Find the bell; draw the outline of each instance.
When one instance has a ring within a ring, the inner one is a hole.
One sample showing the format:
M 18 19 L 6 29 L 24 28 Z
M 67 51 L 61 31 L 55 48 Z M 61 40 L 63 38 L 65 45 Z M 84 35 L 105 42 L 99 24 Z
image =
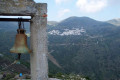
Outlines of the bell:
M 31 53 L 31 50 L 28 48 L 27 43 L 27 35 L 25 34 L 25 30 L 23 29 L 18 29 L 17 32 L 19 33 L 17 33 L 14 45 L 10 50 L 11 53 L 21 53 L 26 54 L 27 53 Z

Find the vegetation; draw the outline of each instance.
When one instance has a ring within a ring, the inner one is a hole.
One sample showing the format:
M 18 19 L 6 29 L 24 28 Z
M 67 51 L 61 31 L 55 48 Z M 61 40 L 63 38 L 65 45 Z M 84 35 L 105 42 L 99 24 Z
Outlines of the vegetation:
M 54 75 L 49 74 L 49 77 L 54 78 L 65 80 L 91 80 L 87 77 L 84 77 L 79 75 L 73 74 L 65 74 L 61 73 L 57 73 Z
M 53 27 L 50 25 L 49 24 L 48 31 L 53 30 L 60 30 L 61 32 L 65 29 L 79 28 L 83 27 L 86 31 L 86 33 L 81 35 L 57 36 L 59 35 L 48 35 L 48 39 L 49 43 L 48 48 L 49 48 L 49 52 L 53 50 L 55 51 L 51 53 L 62 67 L 62 69 L 60 69 L 54 65 L 54 64 L 49 61 L 49 71 L 50 71 L 49 75 L 50 77 L 54 77 L 63 78 L 63 76 L 61 75 L 66 74 L 64 75 L 67 79 L 72 72 L 72 75 L 76 74 L 75 76 L 76 78 L 77 74 L 83 76 L 87 76 L 86 78 L 89 80 L 118 80 L 120 77 L 120 52 L 120 38 L 119 40 L 120 34 L 120 27 L 117 27 L 111 24 L 104 22 L 96 21 L 92 19 L 85 17 L 80 18 L 76 17 L 71 17 L 57 24 Z M 9 49 L 13 46 L 14 42 L 15 34 L 16 29 L 14 25 L 10 27 L 7 27 L 8 24 L 0 23 L 0 50 L 1 54 L 11 56 L 13 60 L 17 56 L 9 53 Z M 25 66 L 29 67 L 29 59 L 28 55 L 23 55 L 21 59 L 27 61 L 27 63 L 22 62 L 22 64 L 27 65 Z M 0 57 L 0 65 L 2 60 Z M 29 30 L 28 28 L 25 29 Z

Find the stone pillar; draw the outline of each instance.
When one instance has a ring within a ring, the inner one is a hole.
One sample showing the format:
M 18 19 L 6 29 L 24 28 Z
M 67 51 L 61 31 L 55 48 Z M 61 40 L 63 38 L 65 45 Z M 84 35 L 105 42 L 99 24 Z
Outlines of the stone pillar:
M 45 4 L 43 4 L 37 3 L 39 4 L 35 4 L 37 5 L 35 6 L 38 11 L 36 13 L 32 18 L 32 21 L 30 26 L 31 36 L 31 49 L 33 52 L 33 54 L 32 52 L 30 56 L 31 72 L 31 80 L 48 80 L 48 68 L 47 53 L 48 53 L 47 46 L 47 34 L 46 29 L 47 23 L 47 19 L 46 17 L 42 17 L 44 13 L 47 13 L 47 4 L 43 3 Z

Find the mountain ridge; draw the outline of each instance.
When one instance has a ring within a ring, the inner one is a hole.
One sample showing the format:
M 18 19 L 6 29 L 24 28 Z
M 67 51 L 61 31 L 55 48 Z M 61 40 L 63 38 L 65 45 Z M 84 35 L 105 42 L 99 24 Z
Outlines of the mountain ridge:
M 112 19 L 107 21 L 107 22 L 117 26 L 120 26 L 120 18 L 116 18 L 118 19 Z
M 63 71 L 62 72 L 70 74 L 68 73 L 72 73 L 79 74 L 81 75 L 90 77 L 91 80 L 104 80 L 119 79 L 120 75 L 120 64 L 119 66 L 120 60 L 120 50 L 120 38 L 119 40 L 120 34 L 120 27 L 116 27 L 115 25 L 105 22 L 99 21 L 86 17 L 79 18 L 79 17 L 71 17 L 69 18 L 64 20 L 64 21 L 57 23 L 57 25 L 49 25 L 47 26 L 48 38 L 48 51 L 54 51 L 51 53 L 58 62 L 63 69 Z M 6 24 L 0 23 L 0 48 L 1 54 L 5 54 L 13 56 L 13 55 L 9 53 L 9 50 L 14 43 L 15 33 L 16 35 L 17 24 L 15 25 L 9 24 L 11 23 Z M 54 67 L 53 64 L 51 68 L 51 63 L 49 63 L 50 71 L 54 73 L 57 73 L 58 70 L 59 69 Z M 48 32 L 54 31 L 58 30 L 59 34 L 51 34 Z M 28 56 L 24 56 L 26 55 L 22 56 L 22 59 L 27 60 L 29 60 Z M 25 25 L 28 32 L 29 34 L 29 27 L 28 23 Z M 28 39 L 28 44 L 29 42 L 29 37 Z

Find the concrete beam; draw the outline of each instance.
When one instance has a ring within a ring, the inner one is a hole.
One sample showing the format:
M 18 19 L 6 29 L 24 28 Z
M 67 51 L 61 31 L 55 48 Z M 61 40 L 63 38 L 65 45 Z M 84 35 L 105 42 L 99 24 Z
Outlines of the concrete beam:
M 34 15 L 37 11 L 37 9 L 35 7 L 36 3 L 32 0 L 0 0 L 0 15 L 4 15 L 5 17 L 5 15 L 12 16 L 30 16 Z
M 40 17 L 45 13 L 47 13 L 47 4 L 36 4 L 36 7 L 37 11 L 33 18 L 32 19 L 30 30 L 31 32 L 31 48 L 33 52 L 33 54 L 32 52 L 30 57 L 31 69 L 31 80 L 48 80 L 48 66 L 47 55 L 48 51 L 47 46 L 47 34 L 46 30 L 47 22 L 47 18 L 45 17 Z

